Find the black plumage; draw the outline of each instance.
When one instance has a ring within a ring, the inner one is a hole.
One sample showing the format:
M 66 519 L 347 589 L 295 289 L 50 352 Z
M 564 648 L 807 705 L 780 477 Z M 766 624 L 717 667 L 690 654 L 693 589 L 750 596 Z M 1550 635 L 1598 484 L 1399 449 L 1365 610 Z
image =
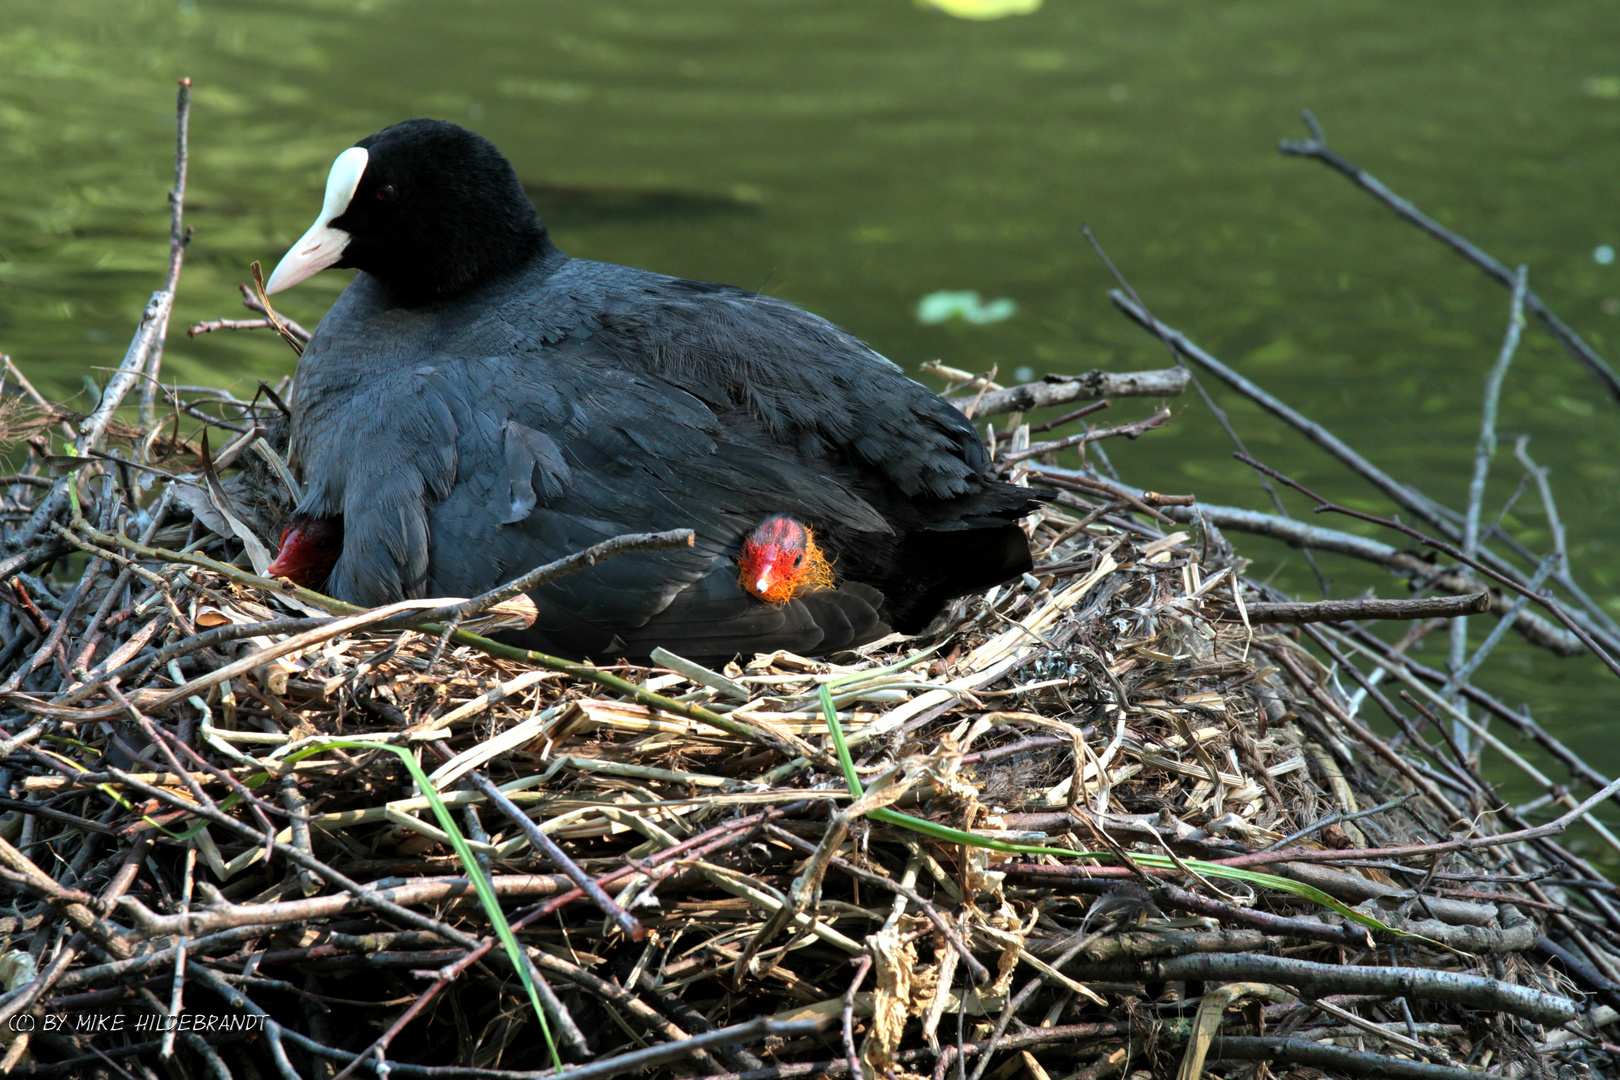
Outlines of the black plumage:
M 698 658 L 777 648 L 820 653 L 870 640 L 888 628 L 918 632 L 949 598 L 1005 581 L 1030 567 L 1029 547 L 1016 520 L 1035 506 L 1031 491 L 994 481 L 974 427 L 959 413 L 846 332 L 790 303 L 744 290 L 567 257 L 552 244 L 506 160 L 484 139 L 452 124 L 415 119 L 369 137 L 328 188 L 328 211 L 272 276 L 294 282 L 315 271 L 295 262 L 322 237 L 318 265 L 351 265 L 362 271 L 323 319 L 300 362 L 292 395 L 293 456 L 307 487 L 297 517 L 342 519 L 342 550 L 325 588 L 339 598 L 370 605 L 421 595 L 474 595 L 553 559 L 621 533 L 691 527 L 698 537 L 691 550 L 623 556 L 535 591 L 539 621 L 513 641 L 574 657 L 644 656 L 657 645 Z M 749 530 L 772 514 L 787 514 L 815 528 L 835 562 L 840 585 L 777 606 L 761 602 L 740 587 L 735 556 Z

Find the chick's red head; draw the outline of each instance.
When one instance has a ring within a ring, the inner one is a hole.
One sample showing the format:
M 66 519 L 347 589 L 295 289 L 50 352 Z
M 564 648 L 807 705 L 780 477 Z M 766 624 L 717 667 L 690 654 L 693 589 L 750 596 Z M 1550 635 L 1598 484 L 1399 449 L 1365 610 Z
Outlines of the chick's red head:
M 304 588 L 317 589 L 323 586 L 342 551 L 343 535 L 341 519 L 329 518 L 311 518 L 296 522 L 283 531 L 276 558 L 266 567 L 266 576 L 285 577 Z
M 768 603 L 782 604 L 811 589 L 831 586 L 833 582 L 831 564 L 817 543 L 813 530 L 793 518 L 779 515 L 764 520 L 745 540 L 738 558 L 740 584 L 747 592 Z

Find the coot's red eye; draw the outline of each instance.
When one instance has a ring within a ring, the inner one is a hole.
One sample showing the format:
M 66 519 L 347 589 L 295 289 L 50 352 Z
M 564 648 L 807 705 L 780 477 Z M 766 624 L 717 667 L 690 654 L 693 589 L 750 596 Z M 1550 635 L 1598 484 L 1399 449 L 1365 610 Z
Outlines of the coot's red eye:
M 384 202 L 390 201 L 395 197 L 396 191 L 394 185 L 384 185 L 377 189 L 374 196 L 377 201 Z

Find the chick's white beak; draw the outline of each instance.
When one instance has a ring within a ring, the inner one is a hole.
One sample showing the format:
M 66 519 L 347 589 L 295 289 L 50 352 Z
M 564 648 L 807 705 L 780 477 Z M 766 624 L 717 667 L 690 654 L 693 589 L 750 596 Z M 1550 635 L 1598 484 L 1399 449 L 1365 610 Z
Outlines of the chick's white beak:
M 347 211 L 368 164 L 369 156 L 365 148 L 353 147 L 337 156 L 330 171 L 321 212 L 313 225 L 289 250 L 274 270 L 266 284 L 266 293 L 273 294 L 288 289 L 339 261 L 351 239 L 350 234 L 329 224 Z

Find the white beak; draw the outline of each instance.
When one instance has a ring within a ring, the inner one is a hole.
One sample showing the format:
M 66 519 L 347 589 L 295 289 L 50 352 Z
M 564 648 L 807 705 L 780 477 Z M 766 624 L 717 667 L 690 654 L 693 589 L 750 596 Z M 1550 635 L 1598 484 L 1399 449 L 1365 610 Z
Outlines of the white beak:
M 762 575 L 756 582 L 755 590 L 756 594 L 763 595 L 769 586 L 768 579 Z
M 347 211 L 369 161 L 368 151 L 359 147 L 352 147 L 339 154 L 330 170 L 322 209 L 316 221 L 286 254 L 274 270 L 266 284 L 266 293 L 273 294 L 288 289 L 339 261 L 351 239 L 350 234 L 329 224 Z

